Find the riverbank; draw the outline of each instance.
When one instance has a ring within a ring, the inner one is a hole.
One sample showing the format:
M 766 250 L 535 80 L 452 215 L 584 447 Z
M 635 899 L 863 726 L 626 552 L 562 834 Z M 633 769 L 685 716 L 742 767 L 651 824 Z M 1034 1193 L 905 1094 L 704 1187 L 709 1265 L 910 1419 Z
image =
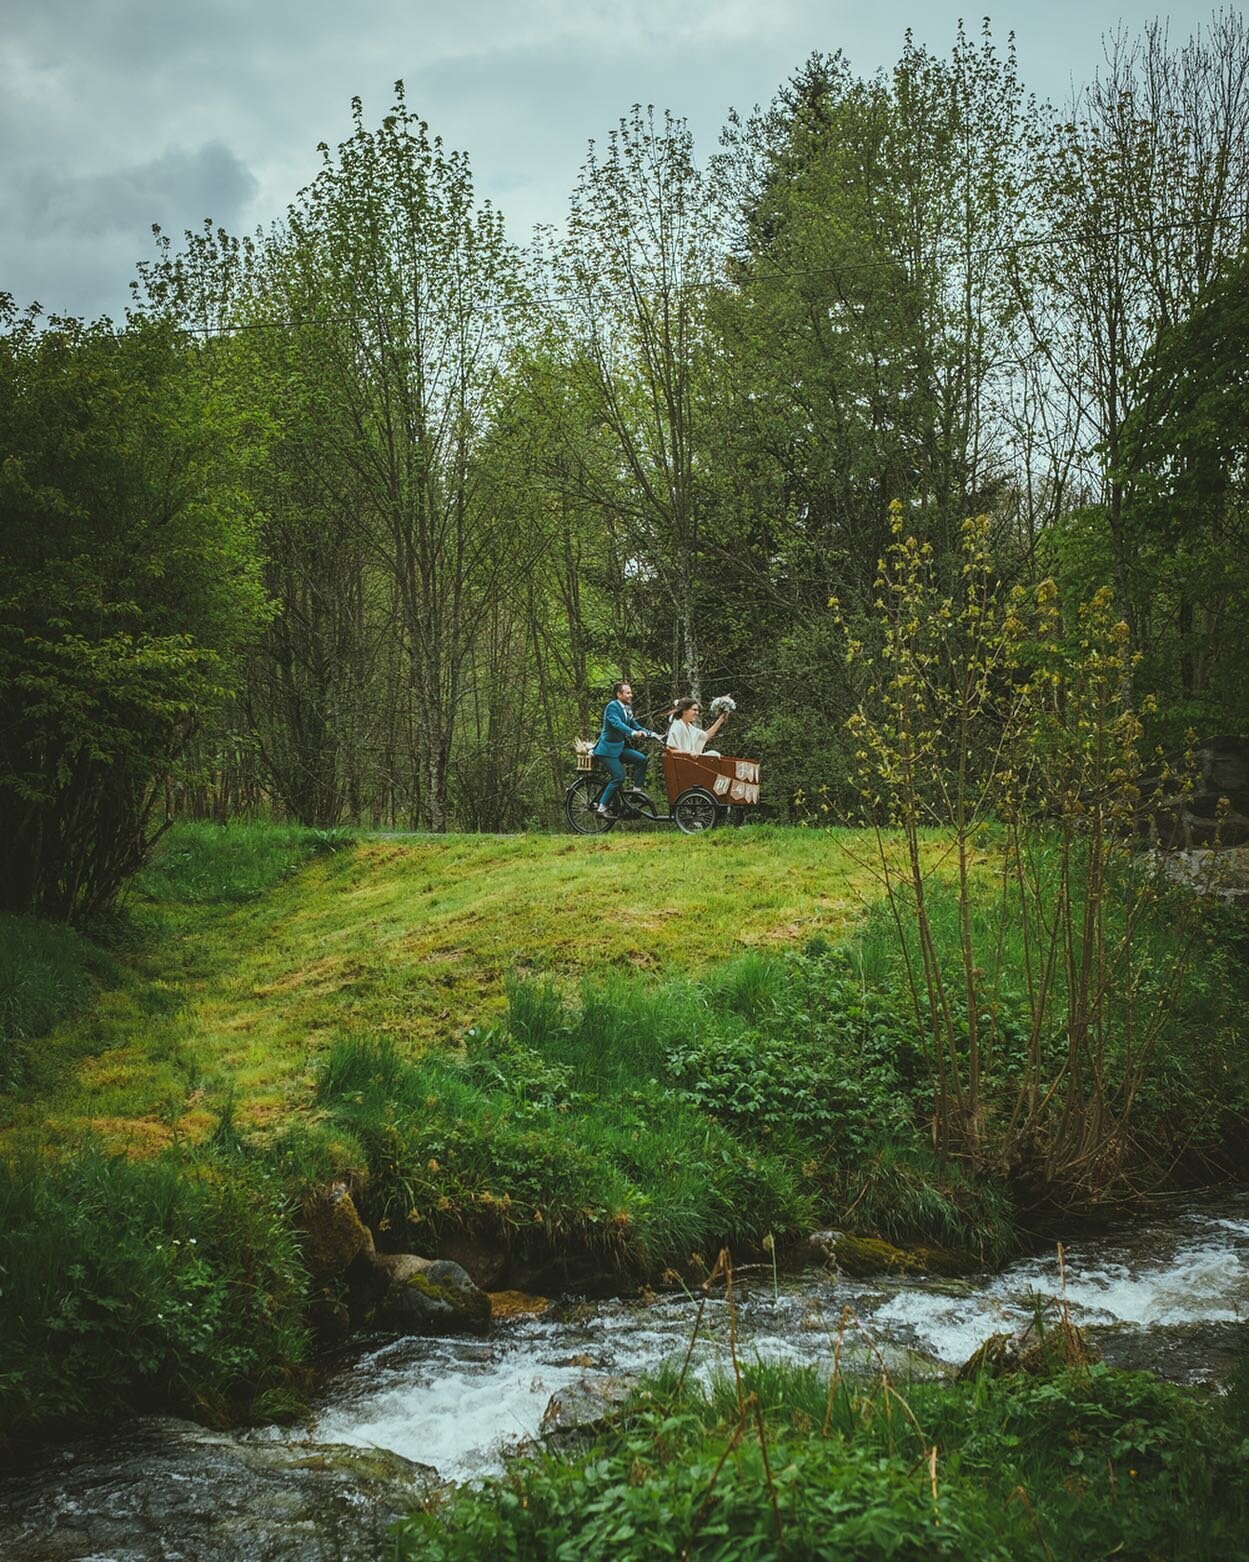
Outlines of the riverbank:
M 768 1265 L 736 1270 L 731 1311 L 721 1283 L 702 1304 L 702 1288 L 587 1304 L 570 1300 L 497 1321 L 488 1338 L 374 1337 L 360 1340 L 313 1390 L 310 1415 L 290 1423 L 224 1433 L 152 1416 L 30 1456 L 0 1486 L 0 1553 L 54 1562 L 92 1553 L 159 1562 L 173 1543 L 187 1562 L 321 1562 L 325 1556 L 367 1559 L 393 1556 L 388 1524 L 420 1510 L 441 1547 L 458 1527 L 504 1522 L 502 1516 L 466 1519 L 447 1483 L 504 1477 L 483 1499 L 489 1516 L 510 1491 L 541 1505 L 544 1490 L 528 1491 L 526 1465 L 508 1463 L 518 1443 L 583 1462 L 591 1440 L 610 1458 L 623 1404 L 642 1379 L 686 1362 L 692 1385 L 732 1380 L 734 1350 L 747 1372 L 766 1362 L 766 1385 L 782 1382 L 782 1369 L 803 1369 L 826 1387 L 833 1360 L 849 1393 L 880 1397 L 882 1368 L 936 1445 L 939 1495 L 960 1483 L 966 1426 L 975 1422 L 977 1460 L 1006 1469 L 1035 1461 L 1080 1491 L 1103 1533 L 1113 1533 L 1116 1510 L 1095 1445 L 1106 1444 L 1124 1500 L 1147 1489 L 1170 1528 L 1151 1533 L 1158 1554 L 1183 1557 L 1188 1500 L 1158 1466 L 1182 1452 L 1186 1422 L 1226 1428 L 1228 1449 L 1239 1447 L 1234 1407 L 1249 1301 L 1249 1194 L 1162 1202 L 1107 1236 L 1072 1242 L 1060 1274 L 1057 1252 L 1011 1263 L 999 1275 L 958 1281 L 913 1275 L 845 1276 L 818 1269 L 774 1280 Z M 1144 1367 L 1180 1384 L 1228 1383 L 1231 1394 L 1212 1398 L 1208 1387 L 1169 1398 L 1095 1371 L 1072 1392 L 1061 1378 L 1017 1386 L 1032 1404 L 1022 1453 L 1019 1427 L 981 1409 L 1008 1386 L 953 1383 L 958 1366 L 986 1337 L 1030 1324 L 1040 1296 L 1063 1297 L 1090 1350 L 1118 1369 Z M 712 1556 L 727 1522 L 768 1516 L 765 1487 L 751 1495 L 744 1477 L 756 1450 L 730 1472 L 726 1512 L 713 1505 L 704 1539 Z M 572 1472 L 587 1497 L 575 1515 L 562 1500 L 555 1515 L 572 1543 L 592 1539 L 597 1489 Z M 1057 1556 L 1068 1555 L 1053 1528 L 1049 1486 L 1018 1470 Z M 870 1512 L 880 1492 L 850 1484 L 848 1510 Z M 1214 1498 L 1223 1512 L 1238 1469 L 1232 1459 Z M 1154 1454 L 1143 1464 L 1123 1456 L 1145 1438 Z M 825 1442 L 822 1411 L 804 1431 L 807 1441 Z M 676 1526 L 684 1510 L 671 1490 L 661 1495 Z M 946 1407 L 931 1425 L 926 1404 L 935 1397 Z M 919 1474 L 905 1458 L 893 1485 Z M 1098 1388 L 1095 1418 L 1088 1411 L 1090 1383 Z M 811 1450 L 799 1450 L 799 1467 L 811 1470 Z
M 351 1281 L 341 1266 L 309 1271 L 306 1198 L 332 1184 L 350 1193 L 379 1249 L 454 1257 L 488 1287 L 600 1293 L 703 1278 L 721 1248 L 785 1267 L 817 1226 L 872 1238 L 876 1259 L 905 1268 L 983 1269 L 1015 1252 L 1031 1226 L 1007 1167 L 935 1160 L 927 1143 L 924 1041 L 891 967 L 887 930 L 838 834 L 753 829 L 695 841 L 656 836 L 586 843 L 550 837 L 377 843 L 289 830 L 189 828 L 173 833 L 114 927 L 80 959 L 71 1015 L 44 1041 L 10 1051 L 21 1083 L 2 1100 L 4 1242 L 10 1303 L 0 1328 L 6 1423 L 18 1437 L 129 1410 L 165 1408 L 217 1421 L 272 1413 L 299 1396 L 312 1355 L 306 1320 L 342 1319 Z M 1241 998 L 1228 941 L 1213 924 L 1151 1076 L 1130 1169 L 1146 1187 L 1232 1174 L 1246 1097 Z M 1004 985 L 1000 1033 L 1021 1043 L 1027 1032 Z

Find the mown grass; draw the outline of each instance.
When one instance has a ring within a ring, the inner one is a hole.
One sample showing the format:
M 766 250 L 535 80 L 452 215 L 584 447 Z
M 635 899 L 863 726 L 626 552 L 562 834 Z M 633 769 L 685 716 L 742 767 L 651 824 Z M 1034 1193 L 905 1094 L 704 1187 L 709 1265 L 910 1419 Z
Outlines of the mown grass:
M 336 1037 L 391 1038 L 406 1055 L 457 1043 L 467 1029 L 502 1012 L 510 979 L 543 974 L 568 991 L 586 974 L 622 971 L 639 978 L 701 970 L 743 949 L 778 947 L 821 931 L 834 935 L 851 924 L 872 885 L 827 836 L 763 827 L 693 839 L 659 834 L 588 841 L 555 836 L 364 839 L 353 842 L 291 827 L 186 825 L 172 829 L 127 899 L 118 939 L 121 976 L 80 1017 L 61 1024 L 38 1046 L 38 1087 L 0 1102 L 0 1131 L 33 1130 L 70 1141 L 89 1128 L 106 1143 L 136 1155 L 206 1137 L 226 1099 L 232 1099 L 240 1126 L 258 1129 L 307 1108 L 317 1061 Z
M 399 1554 L 428 1562 L 542 1556 L 625 1562 L 686 1555 L 707 1562 L 821 1557 L 854 1558 L 1079 1559 L 1112 1555 L 1200 1559 L 1243 1556 L 1249 1485 L 1244 1457 L 1249 1426 L 1241 1401 L 1215 1403 L 1144 1376 L 1086 1367 L 1051 1378 L 863 1389 L 788 1365 L 753 1365 L 708 1387 L 680 1383 L 672 1371 L 649 1383 L 585 1445 L 573 1451 L 530 1453 L 478 1488 L 463 1488 L 399 1526 Z

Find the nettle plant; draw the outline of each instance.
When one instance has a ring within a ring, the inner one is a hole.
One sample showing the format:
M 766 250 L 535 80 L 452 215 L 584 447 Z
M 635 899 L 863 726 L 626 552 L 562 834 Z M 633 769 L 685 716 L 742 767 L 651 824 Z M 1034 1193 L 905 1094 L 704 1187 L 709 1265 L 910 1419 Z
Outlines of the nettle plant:
M 1133 658 L 1109 588 L 1065 614 L 1054 582 L 1004 592 L 991 563 L 987 517 L 965 521 L 956 577 L 940 580 L 931 545 L 905 533 L 901 504 L 891 511 L 893 539 L 880 563 L 874 603 L 880 650 L 869 657 L 832 600 L 850 664 L 860 669 L 861 697 L 849 723 L 874 849 L 862 863 L 878 880 L 896 937 L 896 952 L 931 1071 L 934 1148 L 1009 1169 L 1024 1195 L 1069 1204 L 1097 1202 L 1125 1189 L 1142 1165 L 1132 1134 L 1133 1112 L 1166 1024 L 1181 997 L 1197 916 L 1196 901 L 1187 896 L 1162 928 L 1156 903 L 1176 897 L 1141 857 L 1144 798 L 1162 780 L 1173 798 L 1184 782 L 1156 764 L 1147 781 L 1140 715 L 1131 700 Z

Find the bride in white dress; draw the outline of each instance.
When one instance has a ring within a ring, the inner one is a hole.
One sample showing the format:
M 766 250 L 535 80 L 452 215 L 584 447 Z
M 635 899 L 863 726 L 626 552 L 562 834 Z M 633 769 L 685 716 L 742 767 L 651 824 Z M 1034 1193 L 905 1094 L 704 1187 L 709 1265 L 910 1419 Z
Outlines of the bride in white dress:
M 705 747 L 727 719 L 728 711 L 722 711 L 707 730 L 696 725 L 700 710 L 699 702 L 691 697 L 677 702 L 666 737 L 667 748 L 694 755 L 703 754 L 718 757 L 718 751 Z

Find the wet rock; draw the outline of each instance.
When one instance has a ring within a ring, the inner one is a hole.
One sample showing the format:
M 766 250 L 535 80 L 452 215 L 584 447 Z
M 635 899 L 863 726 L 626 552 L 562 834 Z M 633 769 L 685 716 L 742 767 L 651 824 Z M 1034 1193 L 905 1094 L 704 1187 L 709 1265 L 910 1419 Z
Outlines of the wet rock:
M 501 1288 L 508 1266 L 508 1254 L 501 1245 L 484 1238 L 462 1233 L 443 1238 L 439 1245 L 439 1257 L 457 1264 L 468 1273 L 475 1285 L 488 1292 Z
M 550 1397 L 540 1423 L 540 1436 L 549 1444 L 564 1446 L 571 1442 L 591 1437 L 629 1397 L 635 1384 L 631 1379 L 608 1375 L 585 1376 Z
M 347 1338 L 351 1331 L 352 1324 L 349 1309 L 343 1301 L 329 1292 L 323 1292 L 312 1297 L 308 1304 L 307 1314 L 309 1326 L 318 1340 L 326 1344 L 338 1343 Z
M 345 1183 L 337 1182 L 325 1190 L 308 1193 L 302 1202 L 300 1219 L 303 1257 L 314 1281 L 321 1281 L 344 1273 L 360 1254 L 374 1251 L 373 1236 L 361 1219 Z
M 813 1232 L 808 1245 L 828 1264 L 854 1277 L 886 1273 L 905 1273 L 918 1272 L 922 1266 L 913 1255 L 880 1239 L 855 1236 L 835 1230 Z
M 488 1295 L 479 1289 L 460 1266 L 447 1260 L 432 1260 L 409 1254 L 373 1254 L 363 1255 L 371 1274 L 374 1299 L 371 1320 L 379 1326 L 417 1334 L 482 1333 L 488 1328 L 491 1318 L 491 1304 Z
M 1017 1373 L 1037 1377 L 1047 1376 L 1070 1367 L 1085 1366 L 1100 1359 L 1099 1351 L 1083 1331 L 1060 1313 L 1049 1320 L 1031 1320 L 1014 1334 L 994 1333 L 968 1359 L 957 1373 L 958 1380 L 971 1380 L 981 1376 L 998 1377 Z
M 0 1555 L 30 1562 L 66 1562 L 89 1557 L 126 1562 L 323 1562 L 327 1556 L 354 1562 L 384 1554 L 389 1524 L 427 1499 L 440 1484 L 435 1471 L 383 1450 L 232 1437 L 174 1419 L 145 1420 L 108 1439 L 86 1439 L 51 1457 L 37 1475 L 0 1483 Z
M 978 1256 L 966 1250 L 948 1248 L 932 1245 L 920 1245 L 909 1250 L 919 1263 L 922 1272 L 950 1279 L 958 1279 L 983 1272 L 985 1265 Z
M 904 1249 L 877 1238 L 855 1236 L 836 1230 L 819 1230 L 808 1237 L 809 1250 L 823 1263 L 855 1278 L 883 1274 L 933 1274 L 945 1277 L 961 1277 L 978 1272 L 983 1267 L 975 1256 L 963 1251 L 927 1245 Z

